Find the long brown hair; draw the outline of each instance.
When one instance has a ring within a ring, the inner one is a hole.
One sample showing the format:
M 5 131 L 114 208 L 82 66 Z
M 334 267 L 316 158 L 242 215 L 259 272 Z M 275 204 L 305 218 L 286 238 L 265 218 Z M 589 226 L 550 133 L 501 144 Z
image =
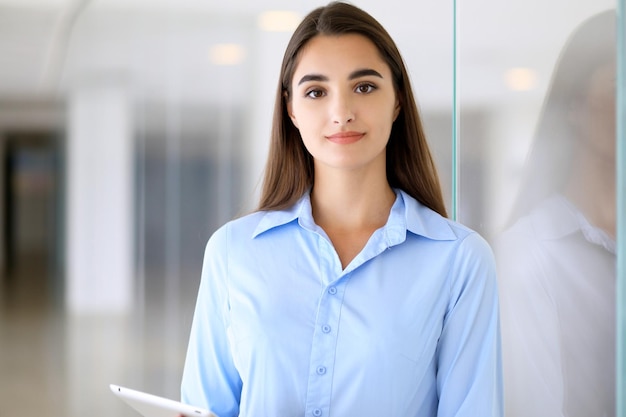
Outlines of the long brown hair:
M 400 113 L 393 124 L 386 151 L 387 180 L 391 187 L 402 189 L 421 203 L 442 215 L 447 216 L 438 176 L 427 142 L 404 62 L 393 40 L 380 23 L 364 11 L 352 5 L 340 2 L 331 2 L 326 6 L 315 9 L 307 15 L 294 32 L 284 54 L 276 96 L 270 146 L 260 202 L 258 210 L 277 210 L 291 206 L 312 187 L 314 178 L 313 159 L 306 149 L 299 133 L 288 116 L 287 103 L 291 94 L 291 84 L 301 49 L 316 35 L 338 35 L 355 33 L 365 36 L 374 43 L 391 70 L 395 89 L 401 106 Z

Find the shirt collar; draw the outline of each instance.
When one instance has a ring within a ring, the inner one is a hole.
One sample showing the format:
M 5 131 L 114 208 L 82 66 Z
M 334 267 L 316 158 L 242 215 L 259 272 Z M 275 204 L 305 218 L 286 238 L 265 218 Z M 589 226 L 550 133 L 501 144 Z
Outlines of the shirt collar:
M 387 223 L 384 227 L 386 238 L 390 246 L 400 243 L 405 240 L 407 231 L 433 240 L 455 240 L 457 237 L 450 225 L 449 220 L 423 205 L 402 190 L 395 189 L 396 199 L 391 209 Z M 292 206 L 286 209 L 280 210 L 266 211 L 254 231 L 253 238 L 271 229 L 282 226 L 297 220 L 302 228 L 314 231 L 320 227 L 315 224 L 313 219 L 309 192 L 307 192 Z
M 458 238 L 451 225 L 451 221 L 431 209 L 420 203 L 412 197 L 403 191 L 399 191 L 405 203 L 405 211 L 404 216 L 406 223 L 406 229 L 412 233 L 421 236 L 434 240 L 455 240 Z
M 254 238 L 263 233 L 269 230 L 292 222 L 300 217 L 310 218 L 312 224 L 312 216 L 309 191 L 307 192 L 293 205 L 286 209 L 265 211 L 264 214 L 255 229 L 252 237 Z

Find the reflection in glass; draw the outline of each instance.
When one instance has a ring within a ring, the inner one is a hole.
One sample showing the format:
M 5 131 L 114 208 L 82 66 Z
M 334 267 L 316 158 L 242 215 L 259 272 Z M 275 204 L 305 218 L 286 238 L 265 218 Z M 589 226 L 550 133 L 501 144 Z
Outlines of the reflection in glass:
M 594 16 L 579 26 L 570 37 L 559 58 L 537 127 L 524 178 L 511 218 L 510 227 L 498 237 L 495 246 L 498 257 L 501 298 L 506 416 L 611 416 L 615 414 L 615 304 L 616 266 L 615 221 L 615 12 L 609 11 Z

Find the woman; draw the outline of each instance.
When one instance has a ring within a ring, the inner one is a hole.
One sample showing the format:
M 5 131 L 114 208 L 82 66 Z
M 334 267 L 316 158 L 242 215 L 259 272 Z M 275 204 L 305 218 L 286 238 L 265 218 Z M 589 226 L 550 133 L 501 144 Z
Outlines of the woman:
M 561 53 L 536 131 L 533 147 L 528 159 L 525 179 L 515 207 L 514 222 L 496 241 L 501 295 L 506 416 L 582 417 L 615 415 L 615 305 L 616 267 L 615 233 L 616 211 L 615 184 L 615 56 L 616 15 L 613 10 L 590 17 L 575 30 Z
M 381 25 L 362 10 L 344 3 L 331 3 L 310 13 L 297 28 L 285 52 L 276 101 L 271 147 L 259 210 L 220 227 L 208 242 L 182 383 L 182 401 L 210 409 L 220 416 L 501 416 L 500 364 L 498 310 L 493 257 L 490 248 L 478 234 L 445 218 L 446 213 L 435 168 L 426 142 L 406 70 L 396 46 Z

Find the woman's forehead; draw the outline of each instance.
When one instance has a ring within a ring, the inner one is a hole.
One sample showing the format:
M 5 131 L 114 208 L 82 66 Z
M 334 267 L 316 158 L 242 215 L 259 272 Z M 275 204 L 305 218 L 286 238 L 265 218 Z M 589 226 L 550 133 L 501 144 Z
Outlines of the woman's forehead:
M 355 68 L 376 67 L 389 74 L 391 71 L 387 63 L 382 57 L 379 50 L 372 40 L 362 34 L 350 33 L 338 35 L 317 35 L 309 40 L 298 53 L 294 63 L 294 77 L 299 73 L 312 71 L 317 72 L 342 72 L 351 73 Z

